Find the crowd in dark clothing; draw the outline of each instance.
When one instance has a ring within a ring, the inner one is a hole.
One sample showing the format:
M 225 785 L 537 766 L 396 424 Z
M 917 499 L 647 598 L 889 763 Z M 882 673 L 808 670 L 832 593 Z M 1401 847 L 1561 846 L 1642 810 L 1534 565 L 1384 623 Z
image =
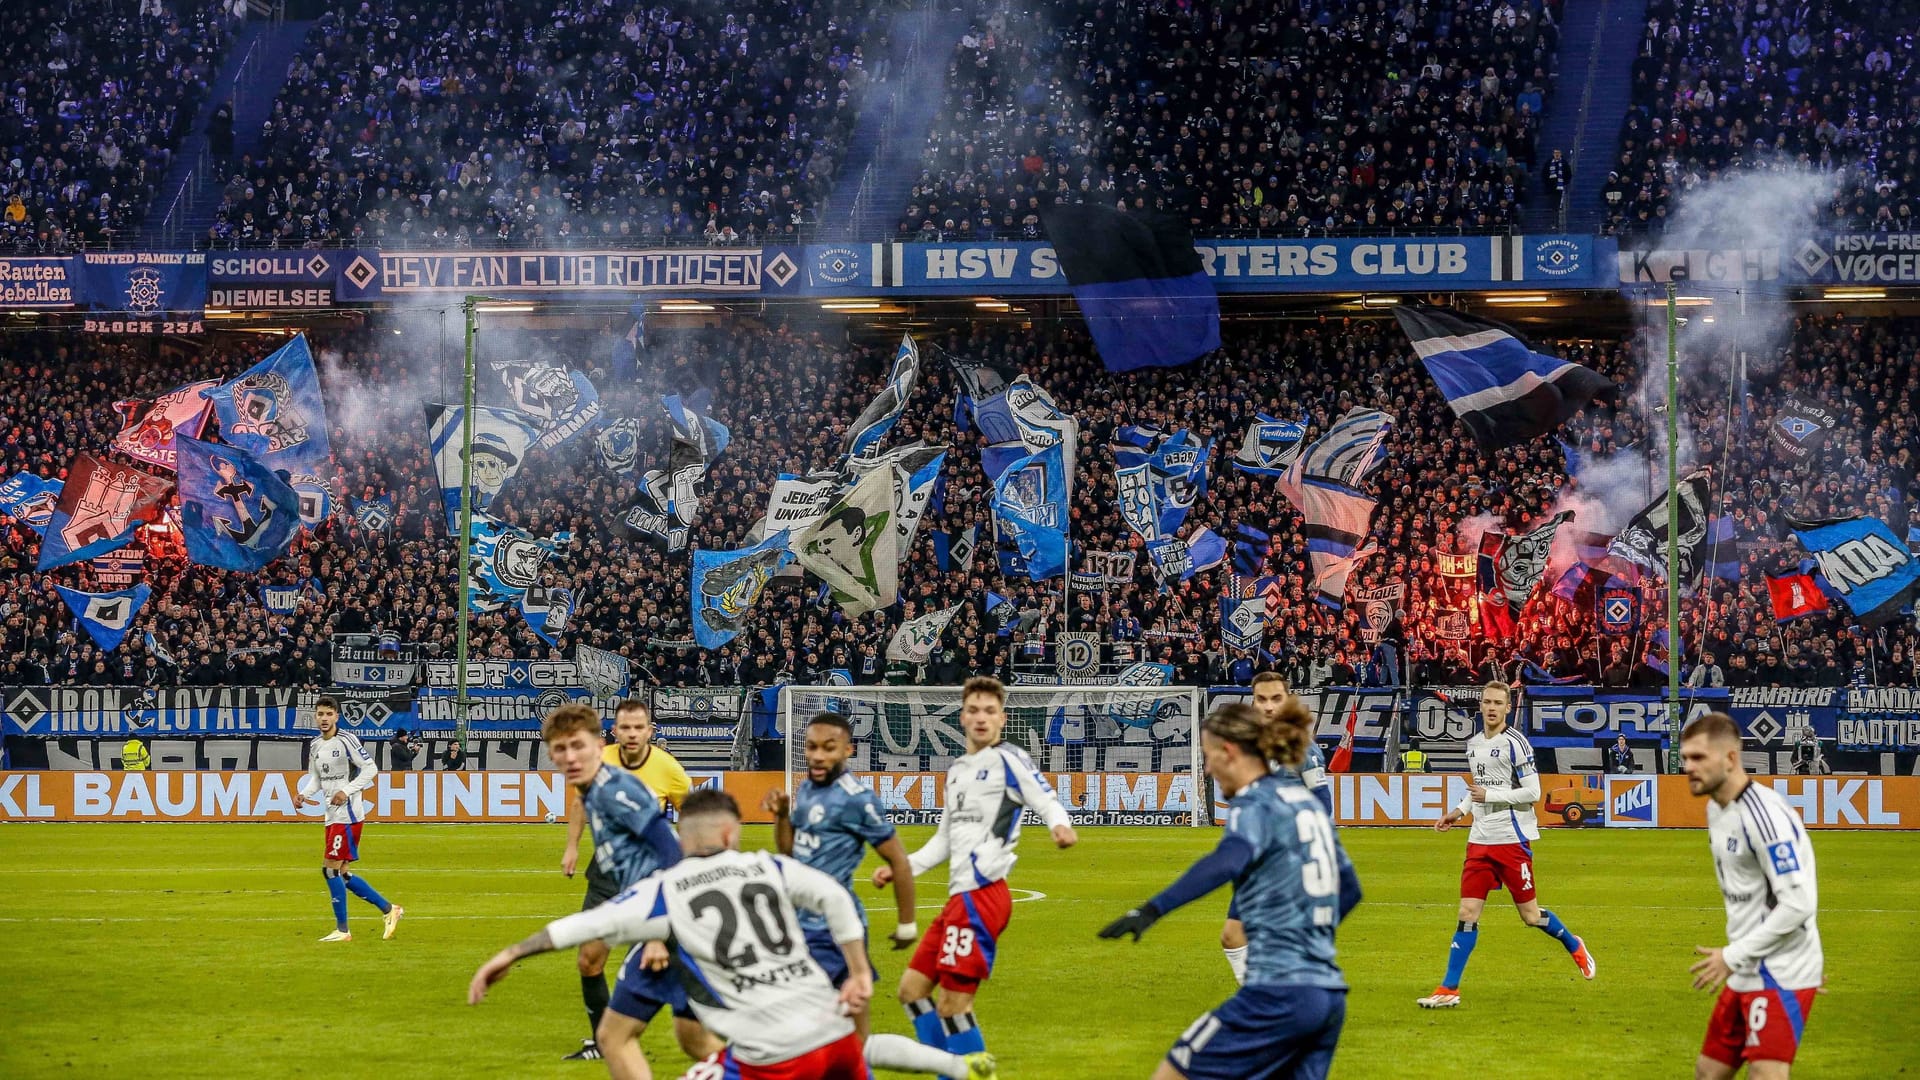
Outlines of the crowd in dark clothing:
M 780 0 L 721 5 L 481 0 L 427 6 L 380 0 L 328 13 L 313 30 L 267 120 L 259 153 L 233 162 L 210 242 L 220 246 L 297 246 L 318 241 L 398 248 L 698 241 L 792 242 L 816 214 L 833 181 L 868 78 L 862 48 L 882 27 L 878 12 L 852 0 L 819 4 Z
M 1441 642 L 1431 632 L 1438 552 L 1472 550 L 1468 519 L 1518 532 L 1539 523 L 1566 492 L 1605 502 L 1604 523 L 1583 507 L 1577 525 L 1617 528 L 1645 499 L 1569 485 L 1562 449 L 1549 438 L 1487 456 L 1466 435 L 1389 320 L 1229 323 L 1223 350 L 1183 370 L 1105 373 L 1079 324 L 953 323 L 923 336 L 924 377 L 887 444 L 949 443 L 944 496 L 903 562 L 900 606 L 851 620 L 812 585 L 779 579 L 730 646 L 709 652 L 691 646 L 688 552 L 671 554 L 621 525 L 637 482 L 604 469 L 588 436 L 529 456 L 491 510 L 539 536 L 570 529 L 574 539 L 545 573 L 581 598 L 575 622 L 557 650 L 537 640 L 514 609 L 473 619 L 474 656 L 560 658 L 581 642 L 628 655 L 642 678 L 672 685 L 820 682 L 836 667 L 867 683 L 887 677 L 886 644 L 902 619 L 964 603 L 923 678 L 1002 672 L 1042 657 L 1060 630 L 1089 631 L 1203 682 L 1280 666 L 1304 686 L 1355 679 L 1444 683 L 1526 669 L 1614 684 L 1648 683 L 1639 636 L 1624 657 L 1599 653 L 1591 609 L 1541 593 L 1524 612 L 1518 650 Z M 330 635 L 380 632 L 448 654 L 454 640 L 453 554 L 426 448 L 422 404 L 458 394 L 458 335 L 451 350 L 410 322 L 398 336 L 380 322 L 367 331 L 315 340 L 332 421 L 337 503 L 392 494 L 397 507 L 391 531 L 371 534 L 339 515 L 257 578 L 150 559 L 154 596 L 117 653 L 99 656 L 50 586 L 91 587 L 87 565 L 34 574 L 35 537 L 12 523 L 0 548 L 0 682 L 324 684 Z M 1807 320 L 1800 322 L 1778 372 L 1753 378 L 1753 406 L 1729 417 L 1724 386 L 1690 387 L 1685 414 L 1698 460 L 1716 466 L 1715 510 L 1736 522 L 1739 582 L 1709 581 L 1684 604 L 1687 649 L 1716 653 L 1727 684 L 1839 685 L 1859 678 L 1900 685 L 1917 677 L 1911 622 L 1864 635 L 1837 611 L 1775 627 L 1762 574 L 1798 563 L 1783 517 L 1873 512 L 1903 534 L 1916 523 L 1920 325 L 1908 320 Z M 618 382 L 607 371 L 614 329 L 597 338 L 500 330 L 485 336 L 485 351 L 590 364 L 609 416 L 641 420 L 642 470 L 663 465 L 669 437 L 659 394 L 707 387 L 734 441 L 711 467 L 691 546 L 737 549 L 764 512 L 774 476 L 834 466 L 845 431 L 882 383 L 895 341 L 847 341 L 845 328 L 781 310 L 711 328 L 652 327 L 638 377 Z M 1083 425 L 1071 516 L 1077 549 L 1136 552 L 1134 580 L 1108 589 L 1076 588 L 1063 622 L 1060 583 L 1002 578 L 989 543 L 966 574 L 936 570 L 933 533 L 991 532 L 977 433 L 954 434 L 954 380 L 941 351 L 1024 371 Z M 1386 465 L 1368 483 L 1381 501 L 1371 532 L 1382 553 L 1359 563 L 1350 590 L 1404 580 L 1408 588 L 1388 670 L 1359 633 L 1357 611 L 1335 612 L 1314 602 L 1300 516 L 1267 479 L 1228 465 L 1253 414 L 1308 418 L 1312 437 L 1353 406 L 1381 407 L 1396 417 Z M 1118 513 L 1110 439 L 1121 424 L 1156 424 L 1214 440 L 1210 487 L 1186 522 L 1229 536 L 1244 522 L 1273 534 L 1266 572 L 1280 580 L 1260 655 L 1236 668 L 1219 643 L 1220 568 L 1164 587 Z M 279 342 L 249 338 L 190 353 L 76 337 L 9 338 L 0 391 L 11 404 L 0 455 L 4 468 L 57 476 L 79 449 L 101 450 L 119 427 L 114 400 L 154 394 L 191 378 L 230 376 Z M 1650 444 L 1649 415 L 1627 400 L 1594 406 L 1563 433 L 1582 458 L 1639 461 Z M 1779 452 L 1764 432 L 1787 393 L 1822 402 L 1841 418 L 1826 446 L 1805 465 Z M 1567 343 L 1564 354 L 1633 386 L 1643 361 L 1629 341 Z M 1007 638 L 994 635 L 983 606 L 988 589 L 1008 597 L 1031 616 Z M 307 584 L 292 615 L 270 614 L 258 598 L 261 583 Z
M 1542 110 L 1554 84 L 1558 3 L 1505 0 L 1420 4 L 1407 0 L 1362 4 L 1308 0 L 1276 4 L 1231 0 L 1133 5 L 1104 0 L 1050 0 L 1021 12 L 999 12 L 971 27 L 954 50 L 921 175 L 898 227 L 902 236 L 1036 238 L 1039 207 L 1061 198 L 1160 209 L 1185 216 L 1198 235 L 1284 235 L 1421 230 L 1494 231 L 1514 225 L 1528 190 Z
M 1858 232 L 1914 232 L 1917 186 L 1920 182 L 1920 93 L 1916 93 L 1915 36 L 1920 30 L 1920 10 L 1910 3 L 1723 3 L 1706 0 L 1655 0 L 1647 6 L 1645 34 L 1633 70 L 1632 107 L 1622 121 L 1619 156 L 1603 190 L 1607 230 L 1631 241 L 1656 239 L 1667 229 L 1673 203 L 1694 189 L 1736 170 L 1811 169 L 1832 175 L 1835 187 L 1821 218 L 1834 229 Z

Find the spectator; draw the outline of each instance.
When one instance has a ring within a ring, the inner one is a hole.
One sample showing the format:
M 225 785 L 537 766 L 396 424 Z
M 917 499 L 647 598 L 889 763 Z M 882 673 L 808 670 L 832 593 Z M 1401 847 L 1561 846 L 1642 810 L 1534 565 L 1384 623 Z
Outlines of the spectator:
M 1637 772 L 1637 766 L 1624 734 L 1619 736 L 1607 753 L 1608 772 L 1619 774 L 1631 774 Z
M 421 751 L 420 746 L 415 742 L 408 729 L 399 728 L 389 743 L 390 768 L 395 771 L 412 771 L 415 767 L 416 759 Z
M 461 741 L 457 738 L 449 741 L 441 762 L 441 770 L 446 771 L 462 771 L 468 768 L 468 756 Z
M 1723 671 L 1714 661 L 1714 654 L 1710 651 L 1703 651 L 1701 661 L 1692 669 L 1687 678 L 1686 685 L 1691 688 L 1721 688 L 1727 685 Z

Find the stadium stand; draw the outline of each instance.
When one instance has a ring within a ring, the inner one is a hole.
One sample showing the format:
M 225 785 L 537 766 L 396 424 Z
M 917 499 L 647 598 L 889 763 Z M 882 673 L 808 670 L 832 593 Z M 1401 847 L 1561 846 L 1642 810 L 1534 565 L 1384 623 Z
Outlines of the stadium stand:
M 1658 679 L 1638 657 L 1597 655 L 1590 607 L 1537 600 L 1522 628 L 1523 653 L 1478 670 L 1423 640 L 1435 552 L 1472 549 L 1462 522 L 1518 528 L 1540 520 L 1567 483 L 1563 455 L 1548 443 L 1482 456 L 1405 350 L 1391 322 L 1303 323 L 1236 325 L 1221 353 L 1188 369 L 1117 376 L 1103 372 L 1080 329 L 980 324 L 927 341 L 926 378 L 890 439 L 952 442 L 953 381 L 935 348 L 1023 369 L 1083 423 L 1073 537 L 1085 550 L 1138 550 L 1115 509 L 1109 438 L 1121 423 L 1186 426 L 1215 442 L 1211 489 L 1188 520 L 1226 535 L 1243 520 L 1270 529 L 1281 596 L 1266 643 L 1303 686 L 1345 681 L 1447 683 L 1469 675 L 1513 674 L 1524 657 L 1552 674 L 1650 684 Z M 137 638 L 108 658 L 77 635 L 47 576 L 30 572 L 31 536 L 14 523 L 0 557 L 0 682 L 324 684 L 330 634 L 376 630 L 450 650 L 455 629 L 447 574 L 453 560 L 426 451 L 421 405 L 456 390 L 457 368 L 425 370 L 415 342 L 382 329 L 319 342 L 333 422 L 338 491 L 356 498 L 393 494 L 398 520 L 390 533 L 369 535 L 338 518 L 258 580 L 157 559 L 149 565 L 156 596 L 139 618 L 179 666 L 159 664 Z M 1733 685 L 1904 684 L 1918 675 L 1911 624 L 1866 636 L 1830 613 L 1774 628 L 1762 574 L 1798 561 L 1782 518 L 1868 507 L 1901 530 L 1919 527 L 1920 371 L 1884 362 L 1920 349 L 1920 322 L 1806 318 L 1799 324 L 1780 370 L 1752 383 L 1752 407 L 1697 407 L 1685 417 L 1703 460 L 1742 480 L 1716 489 L 1719 512 L 1735 521 L 1739 582 L 1716 581 L 1687 604 L 1682 636 L 1696 648 L 1757 659 L 1722 664 Z M 602 468 L 586 438 L 531 458 L 495 504 L 502 516 L 538 533 L 571 528 L 576 540 L 555 573 L 584 598 L 575 639 L 626 654 L 664 685 L 766 684 L 783 673 L 805 683 L 844 667 L 863 683 L 883 677 L 885 643 L 901 619 L 965 601 L 929 674 L 932 680 L 1038 662 L 1060 626 L 1058 584 L 1003 580 L 984 550 L 969 576 L 934 571 L 930 534 L 987 520 L 976 433 L 954 442 L 943 510 L 929 516 L 903 580 L 903 608 L 851 622 L 812 590 L 774 589 L 732 646 L 711 654 L 689 647 L 687 561 L 633 537 L 620 523 L 634 488 Z M 661 462 L 668 435 L 658 393 L 714 387 L 714 413 L 735 435 L 712 471 L 693 546 L 737 548 L 764 510 L 772 476 L 832 465 L 846 427 L 878 386 L 892 348 L 836 345 L 817 332 L 779 325 L 657 334 L 652 372 L 622 387 L 595 371 L 609 415 L 641 418 L 642 469 Z M 1387 466 L 1375 475 L 1377 556 L 1360 564 L 1353 587 L 1404 579 L 1410 586 L 1398 657 L 1362 643 L 1351 611 L 1335 614 L 1312 603 L 1298 516 L 1267 480 L 1227 464 L 1254 412 L 1309 417 L 1316 432 L 1352 405 L 1379 406 L 1398 417 Z M 79 449 L 103 447 L 120 425 L 114 400 L 238 370 L 262 351 L 258 344 L 153 358 L 146 348 L 38 337 L 10 339 L 1 396 L 15 403 L 0 451 L 6 469 L 55 474 Z M 1132 584 L 1103 592 L 1076 588 L 1067 627 L 1137 644 L 1190 682 L 1227 679 L 1215 600 L 1224 567 L 1161 590 L 1142 554 Z M 1811 465 L 1793 464 L 1761 433 L 1787 393 L 1825 402 L 1842 423 Z M 1568 434 L 1579 455 L 1633 462 L 1648 443 L 1648 415 L 1631 405 L 1594 407 Z M 554 657 L 514 614 L 475 617 L 474 655 Z M 1633 386 L 1642 358 L 1617 341 L 1567 346 L 1564 353 Z M 986 629 L 980 598 L 992 588 L 1039 616 L 1032 628 L 999 639 Z M 311 582 L 293 616 L 269 615 L 257 599 L 261 583 Z M 605 342 L 527 337 L 497 347 L 605 356 Z
M 6 99 L 0 120 L 0 252 L 12 254 L 57 253 L 128 238 L 147 212 L 181 138 L 188 130 L 231 33 L 231 15 L 217 3 L 112 3 L 105 0 L 77 0 L 39 9 L 17 4 L 3 17 L 4 39 L 0 43 L 0 91 Z
M 1640 55 L 1634 62 L 1632 107 L 1622 121 L 1618 157 L 1603 191 L 1607 231 L 1627 239 L 1654 238 L 1665 230 L 1673 199 L 1729 171 L 1798 163 L 1839 174 L 1826 221 L 1838 230 L 1901 233 L 1914 229 L 1916 171 L 1920 172 L 1913 47 L 1920 14 L 1907 4 L 1711 5 L 1657 0 L 1649 5 Z
M 1352 231 L 1496 231 L 1515 224 L 1530 185 L 1541 113 L 1552 86 L 1558 32 L 1552 8 L 1525 1 L 1450 5 L 1314 3 L 1279 7 L 1244 3 L 1148 4 L 1117 19 L 1112 5 L 1084 0 L 1055 0 L 1018 13 L 999 12 L 970 28 L 953 51 L 943 103 L 930 139 L 923 174 L 897 227 L 902 238 L 1035 238 L 1038 204 L 1059 198 L 1121 202 L 1185 214 L 1197 235 L 1292 235 Z
M 811 5 L 772 0 L 725 6 L 511 2 L 427 8 L 385 0 L 330 12 L 311 32 L 308 52 L 294 62 L 263 133 L 260 155 L 236 161 L 208 240 L 217 247 L 290 246 L 337 241 L 422 247 L 791 240 L 817 218 L 866 81 L 861 42 L 874 31 L 870 13 L 856 4 Z

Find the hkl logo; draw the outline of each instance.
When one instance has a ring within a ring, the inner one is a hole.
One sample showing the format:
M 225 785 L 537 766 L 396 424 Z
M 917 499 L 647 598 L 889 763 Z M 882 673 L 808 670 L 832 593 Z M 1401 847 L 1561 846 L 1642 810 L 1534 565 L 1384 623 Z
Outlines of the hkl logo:
M 1616 825 L 1634 825 L 1650 827 L 1656 824 L 1656 801 L 1654 781 L 1650 779 L 1609 781 L 1609 823 Z

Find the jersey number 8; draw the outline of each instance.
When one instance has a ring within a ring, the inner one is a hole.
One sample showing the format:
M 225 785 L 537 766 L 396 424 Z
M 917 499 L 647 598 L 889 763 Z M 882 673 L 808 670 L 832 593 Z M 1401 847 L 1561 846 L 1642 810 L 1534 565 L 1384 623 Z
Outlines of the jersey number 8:
M 780 911 L 779 898 L 771 886 L 755 883 L 741 887 L 738 907 L 726 893 L 716 890 L 701 893 L 687 903 L 695 919 L 703 921 L 705 912 L 714 911 L 720 919 L 714 945 L 717 962 L 730 969 L 752 967 L 759 962 L 759 955 L 751 943 L 742 943 L 736 952 L 734 945 L 740 926 L 740 909 L 744 908 L 746 921 L 763 948 L 773 956 L 784 957 L 793 950 L 793 938 Z

